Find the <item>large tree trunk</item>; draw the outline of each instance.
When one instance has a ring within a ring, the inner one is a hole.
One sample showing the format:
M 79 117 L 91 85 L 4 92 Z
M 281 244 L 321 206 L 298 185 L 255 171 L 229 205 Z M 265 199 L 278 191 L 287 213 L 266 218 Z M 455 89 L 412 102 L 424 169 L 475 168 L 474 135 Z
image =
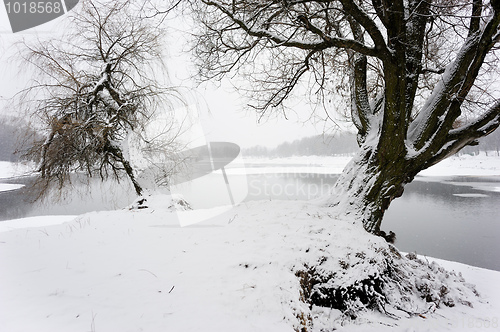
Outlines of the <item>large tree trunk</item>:
M 358 154 L 351 160 L 334 186 L 329 204 L 331 206 L 338 206 L 345 214 L 353 215 L 362 220 L 364 228 L 368 231 L 375 234 L 379 232 L 382 219 L 392 200 L 402 195 L 406 184 L 412 181 L 414 177 L 418 172 L 417 168 L 404 158 L 399 158 L 392 160 L 387 160 L 380 157 L 380 152 L 373 147 L 363 146 Z

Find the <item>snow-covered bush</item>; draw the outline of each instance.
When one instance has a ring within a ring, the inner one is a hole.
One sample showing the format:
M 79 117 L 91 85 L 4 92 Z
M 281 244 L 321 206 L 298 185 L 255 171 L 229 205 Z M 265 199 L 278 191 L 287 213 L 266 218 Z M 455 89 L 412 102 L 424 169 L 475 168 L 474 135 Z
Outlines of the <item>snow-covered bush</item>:
M 295 272 L 299 280 L 301 289 L 301 299 L 309 305 L 310 312 L 305 314 L 310 318 L 308 322 L 314 325 L 315 321 L 314 312 L 318 310 L 335 309 L 340 311 L 339 319 L 341 323 L 346 320 L 354 320 L 373 310 L 396 319 L 403 317 L 422 316 L 443 306 L 452 307 L 458 304 L 472 306 L 472 298 L 479 296 L 473 285 L 466 283 L 462 276 L 446 270 L 434 262 L 430 263 L 412 253 L 402 256 L 394 246 L 380 241 L 376 241 L 370 244 L 371 250 L 356 252 L 348 252 L 342 256 L 321 256 L 315 265 L 306 264 Z M 317 318 L 326 316 L 320 314 Z

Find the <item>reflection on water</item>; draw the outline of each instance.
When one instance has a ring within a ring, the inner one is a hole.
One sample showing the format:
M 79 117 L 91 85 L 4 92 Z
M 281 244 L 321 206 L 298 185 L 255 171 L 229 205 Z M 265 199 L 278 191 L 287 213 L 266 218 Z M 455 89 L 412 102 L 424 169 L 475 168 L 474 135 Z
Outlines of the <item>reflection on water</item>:
M 500 192 L 491 191 L 500 187 L 500 177 L 462 177 L 433 182 L 425 182 L 426 177 L 407 185 L 404 195 L 393 202 L 385 217 L 382 227 L 386 231 L 393 230 L 397 236 L 396 246 L 401 250 L 464 263 L 500 271 L 500 260 L 497 255 L 500 250 L 500 215 L 497 210 L 500 205 Z M 92 197 L 82 196 L 82 190 L 71 191 L 67 200 L 63 203 L 39 205 L 30 203 L 25 200 L 29 196 L 25 188 L 13 191 L 0 193 L 0 220 L 13 219 L 27 216 L 57 214 L 81 214 L 89 211 L 118 209 L 129 205 L 134 199 L 133 191 L 124 185 L 104 184 L 95 181 L 90 184 Z M 338 176 L 314 174 L 277 174 L 237 175 L 232 174 L 230 178 L 233 184 L 248 184 L 247 200 L 306 200 L 316 198 L 328 193 Z M 186 198 L 194 208 L 212 207 L 222 200 L 227 200 L 227 190 L 225 186 L 217 185 L 220 179 L 207 177 L 205 190 L 186 191 Z M 21 183 L 12 179 L 9 183 Z
M 83 184 L 75 181 L 74 186 L 63 191 L 60 196 L 60 200 L 56 197 L 52 196 L 41 202 L 33 202 L 36 197 L 35 193 L 30 192 L 30 185 L 34 179 L 28 177 L 8 180 L 2 180 L 2 183 L 10 183 L 25 184 L 26 186 L 18 190 L 0 192 L 0 221 L 41 215 L 76 215 L 94 211 L 110 210 L 119 209 L 129 205 L 135 198 L 135 194 L 131 187 L 126 183 L 119 184 L 111 182 L 102 183 L 99 179 L 92 179 L 88 184 Z
M 500 251 L 500 215 L 498 209 L 500 205 L 500 193 L 496 192 L 473 189 L 467 182 L 477 182 L 478 179 L 455 178 L 449 182 L 460 183 L 464 185 L 454 185 L 443 182 L 428 182 L 416 181 L 408 185 L 403 196 L 392 203 L 384 218 L 383 229 L 394 231 L 397 235 L 397 247 L 403 251 L 415 251 L 420 254 L 432 256 L 496 270 L 500 270 L 500 259 L 498 255 Z M 500 185 L 500 178 L 496 178 L 496 183 Z

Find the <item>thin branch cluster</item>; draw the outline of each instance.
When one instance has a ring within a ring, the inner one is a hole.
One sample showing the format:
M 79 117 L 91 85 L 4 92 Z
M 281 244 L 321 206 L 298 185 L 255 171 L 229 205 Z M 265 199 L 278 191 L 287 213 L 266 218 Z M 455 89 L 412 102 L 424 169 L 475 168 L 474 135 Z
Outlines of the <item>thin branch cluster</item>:
M 498 3 L 494 1 L 396 1 L 360 0 L 314 1 L 280 0 L 269 1 L 247 0 L 202 0 L 190 4 L 202 26 L 198 32 L 194 49 L 202 77 L 206 79 L 219 79 L 229 73 L 237 72 L 249 83 L 238 88 L 249 93 L 252 107 L 263 113 L 284 105 L 294 93 L 303 95 L 305 91 L 323 101 L 332 100 L 331 95 L 351 93 L 351 119 L 360 133 L 360 145 L 364 142 L 369 132 L 389 123 L 379 121 L 378 114 L 400 128 L 399 139 L 411 138 L 407 150 L 425 152 L 424 145 L 434 139 L 432 133 L 439 129 L 435 119 L 446 117 L 444 131 L 448 132 L 459 123 L 468 123 L 478 118 L 488 108 L 491 121 L 499 91 L 492 87 L 498 76 Z M 446 82 L 441 94 L 446 97 L 445 105 L 426 104 L 439 82 Z M 444 142 L 437 142 L 430 154 L 449 155 L 441 149 Z M 459 111 L 448 111 L 453 96 L 457 97 Z M 453 145 L 452 152 L 473 141 L 467 139 Z M 389 99 L 404 96 L 404 105 Z M 325 102 L 326 107 L 335 107 Z M 451 136 L 445 139 L 451 143 Z M 473 136 L 481 136 L 477 131 Z

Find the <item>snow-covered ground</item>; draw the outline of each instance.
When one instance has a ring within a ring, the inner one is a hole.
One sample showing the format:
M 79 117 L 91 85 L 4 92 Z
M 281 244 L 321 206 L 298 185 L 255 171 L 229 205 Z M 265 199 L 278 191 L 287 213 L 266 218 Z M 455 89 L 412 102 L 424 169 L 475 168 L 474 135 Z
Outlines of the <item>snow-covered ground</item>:
M 299 281 L 294 272 L 323 254 L 340 258 L 355 252 L 362 252 L 370 246 L 386 246 L 381 238 L 373 237 L 352 223 L 334 218 L 322 207 L 312 202 L 282 201 L 261 201 L 244 203 L 212 219 L 187 227 L 180 227 L 177 214 L 191 211 L 175 211 L 170 196 L 155 195 L 148 198 L 147 209 L 127 208 L 118 211 L 95 212 L 79 216 L 38 217 L 0 222 L 0 331 L 12 332 L 77 331 L 218 331 L 292 331 L 300 329 L 299 318 L 302 313 L 324 314 L 316 319 L 313 331 L 458 331 L 500 331 L 500 272 L 424 257 L 464 276 L 467 282 L 474 284 L 480 296 L 471 299 L 473 308 L 458 304 L 454 308 L 442 307 L 419 316 L 392 318 L 377 313 L 367 314 L 354 323 L 341 319 L 338 311 L 311 310 L 301 301 Z M 452 158 L 446 172 L 443 165 L 435 165 L 426 175 L 500 175 L 500 158 L 480 156 Z M 283 165 L 338 169 L 349 158 L 332 158 L 310 159 L 292 159 L 271 161 L 264 166 L 276 170 Z M 263 160 L 254 162 L 262 166 Z
M 0 161 L 0 182 L 5 179 L 27 175 L 31 171 L 31 167 L 21 164 L 8 162 L 6 161 Z M 14 184 L 0 183 L 0 192 L 14 190 L 19 189 L 25 185 L 19 184 Z
M 4 221 L 0 221 L 0 233 L 9 231 L 17 229 L 28 229 L 41 227 L 45 227 L 53 225 L 59 225 L 73 220 L 78 216 L 74 215 L 51 215 L 47 216 L 43 216 L 29 217 Z
M 150 198 L 148 209 L 89 213 L 59 225 L 34 227 L 33 219 L 28 220 L 30 228 L 7 230 L 6 226 L 0 234 L 0 330 L 9 332 L 78 331 L 291 331 L 299 327 L 297 316 L 308 308 L 300 300 L 300 286 L 294 271 L 320 254 L 327 237 L 331 243 L 329 254 L 342 257 L 349 252 L 363 250 L 367 243 L 379 243 L 382 239 L 370 236 L 359 227 L 330 218 L 319 206 L 305 202 L 250 202 L 208 221 L 188 227 L 180 227 L 168 195 Z M 481 297 L 473 299 L 473 308 L 461 305 L 429 312 L 423 317 L 392 319 L 375 313 L 365 316 L 359 325 L 340 321 L 338 311 L 334 310 L 318 321 L 322 326 L 347 331 L 385 330 L 398 331 L 468 331 L 483 328 L 490 330 L 498 329 L 498 314 L 500 310 L 500 290 L 497 286 L 500 273 L 450 262 L 441 262 L 449 269 L 461 272 L 468 282 L 476 284 Z M 72 218 L 59 217 L 61 222 Z
M 500 157 L 495 155 L 497 153 L 490 153 L 488 156 L 483 153 L 477 156 L 466 155 L 456 156 L 448 158 L 433 166 L 419 173 L 419 175 L 428 177 L 429 176 L 500 176 Z
M 32 170 L 32 166 L 30 165 L 26 165 L 19 163 L 13 163 L 5 161 L 0 161 L 0 180 L 8 178 L 17 177 L 29 174 Z
M 4 184 L 0 183 L 0 192 L 14 190 L 18 189 L 23 187 L 25 185 L 19 184 Z

